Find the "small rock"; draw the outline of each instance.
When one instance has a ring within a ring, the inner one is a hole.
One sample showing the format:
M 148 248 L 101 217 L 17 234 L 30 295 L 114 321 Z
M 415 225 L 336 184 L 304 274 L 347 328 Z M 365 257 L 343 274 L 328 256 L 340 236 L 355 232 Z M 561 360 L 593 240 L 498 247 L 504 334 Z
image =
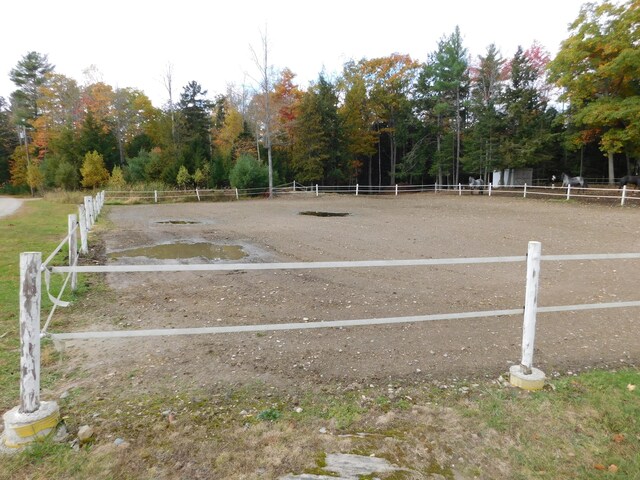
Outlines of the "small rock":
M 319 429 L 319 433 L 324 434 L 328 433 L 327 432 L 327 429 L 324 427 L 323 427 Z
M 303 409 L 300 407 L 296 407 L 295 410 L 296 414 L 297 412 L 298 414 L 303 412 Z
M 114 441 L 114 445 L 118 446 L 124 443 L 126 443 L 124 439 L 120 438 L 116 438 Z
M 80 427 L 77 436 L 80 443 L 84 443 L 90 440 L 93 435 L 94 435 L 94 431 L 92 427 L 87 425 L 83 425 L 85 426 Z
M 59 398 L 62 399 L 66 399 L 69 395 L 69 391 L 67 390 L 65 390 L 60 396 Z

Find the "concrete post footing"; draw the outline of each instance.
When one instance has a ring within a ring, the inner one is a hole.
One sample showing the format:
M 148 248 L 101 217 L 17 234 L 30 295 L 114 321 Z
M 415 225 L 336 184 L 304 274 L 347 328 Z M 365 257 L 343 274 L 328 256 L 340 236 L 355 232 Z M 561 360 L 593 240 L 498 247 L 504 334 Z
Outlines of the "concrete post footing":
M 541 390 L 544 386 L 546 377 L 543 371 L 532 367 L 530 375 L 523 373 L 521 365 L 514 365 L 510 367 L 510 383 L 514 386 L 526 390 Z
M 0 440 L 0 447 L 7 449 L 18 449 L 27 445 L 37 439 L 46 436 L 55 430 L 60 421 L 60 413 L 58 405 L 55 401 L 41 401 L 39 409 L 32 413 L 23 413 L 19 412 L 19 407 L 15 407 L 7 412 L 3 415 L 4 425 L 4 432 Z

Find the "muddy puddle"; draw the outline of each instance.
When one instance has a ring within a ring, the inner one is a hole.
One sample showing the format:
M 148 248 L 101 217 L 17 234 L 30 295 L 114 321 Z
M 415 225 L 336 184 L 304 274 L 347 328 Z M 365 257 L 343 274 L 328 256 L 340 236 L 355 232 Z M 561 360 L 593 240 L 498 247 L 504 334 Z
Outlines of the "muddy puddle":
M 315 211 L 303 211 L 298 214 L 303 215 L 309 216 L 328 217 L 342 217 L 347 216 L 350 214 L 347 212 L 335 212 Z
M 180 225 L 191 225 L 198 224 L 202 223 L 198 221 L 182 220 L 167 220 L 163 221 L 159 221 L 155 223 L 159 224 Z
M 159 260 L 173 260 L 204 259 L 211 261 L 241 260 L 248 255 L 241 245 L 225 245 L 203 242 L 196 243 L 175 243 L 141 247 L 114 252 L 108 255 L 109 259 L 114 260 L 120 260 L 125 258 L 142 257 Z

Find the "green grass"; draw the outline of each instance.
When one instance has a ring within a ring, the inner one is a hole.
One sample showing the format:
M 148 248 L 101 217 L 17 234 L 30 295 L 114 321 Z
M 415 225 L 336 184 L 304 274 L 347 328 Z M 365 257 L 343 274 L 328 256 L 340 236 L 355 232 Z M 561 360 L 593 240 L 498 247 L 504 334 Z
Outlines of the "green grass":
M 18 297 L 19 287 L 19 260 L 21 252 L 34 251 L 42 252 L 43 262 L 67 234 L 67 216 L 71 213 L 77 213 L 77 205 L 44 200 L 26 201 L 17 213 L 9 217 L 0 218 L 0 337 L 0 410 L 4 411 L 16 405 L 19 400 L 19 305 Z M 52 304 L 47 297 L 43 295 L 42 304 L 42 323 L 45 319 Z M 61 275 L 52 275 L 52 292 L 57 293 L 62 283 Z M 68 252 L 65 246 L 53 262 L 59 265 L 65 263 Z M 79 276 L 79 286 L 82 287 L 82 278 Z M 70 299 L 68 292 L 63 298 Z

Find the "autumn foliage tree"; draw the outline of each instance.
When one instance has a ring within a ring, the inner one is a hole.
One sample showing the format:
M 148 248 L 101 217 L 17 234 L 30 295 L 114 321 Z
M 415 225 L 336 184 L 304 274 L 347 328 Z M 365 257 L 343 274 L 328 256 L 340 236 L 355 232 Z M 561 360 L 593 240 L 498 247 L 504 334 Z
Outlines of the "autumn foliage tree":
M 640 3 L 636 0 L 629 0 L 623 3 L 608 1 L 584 4 L 579 15 L 570 28 L 570 36 L 562 43 L 560 51 L 550 65 L 551 77 L 563 91 L 562 98 L 569 103 L 569 118 L 581 131 L 581 143 L 585 144 L 597 139 L 601 151 L 607 155 L 609 183 L 614 183 L 614 157 L 616 153 L 636 154 L 640 145 L 640 64 L 638 58 L 638 45 L 640 41 Z
M 102 155 L 95 151 L 86 154 L 80 171 L 82 178 L 81 183 L 83 187 L 90 188 L 97 188 L 106 184 L 109 180 L 110 176 L 108 170 L 106 169 Z

